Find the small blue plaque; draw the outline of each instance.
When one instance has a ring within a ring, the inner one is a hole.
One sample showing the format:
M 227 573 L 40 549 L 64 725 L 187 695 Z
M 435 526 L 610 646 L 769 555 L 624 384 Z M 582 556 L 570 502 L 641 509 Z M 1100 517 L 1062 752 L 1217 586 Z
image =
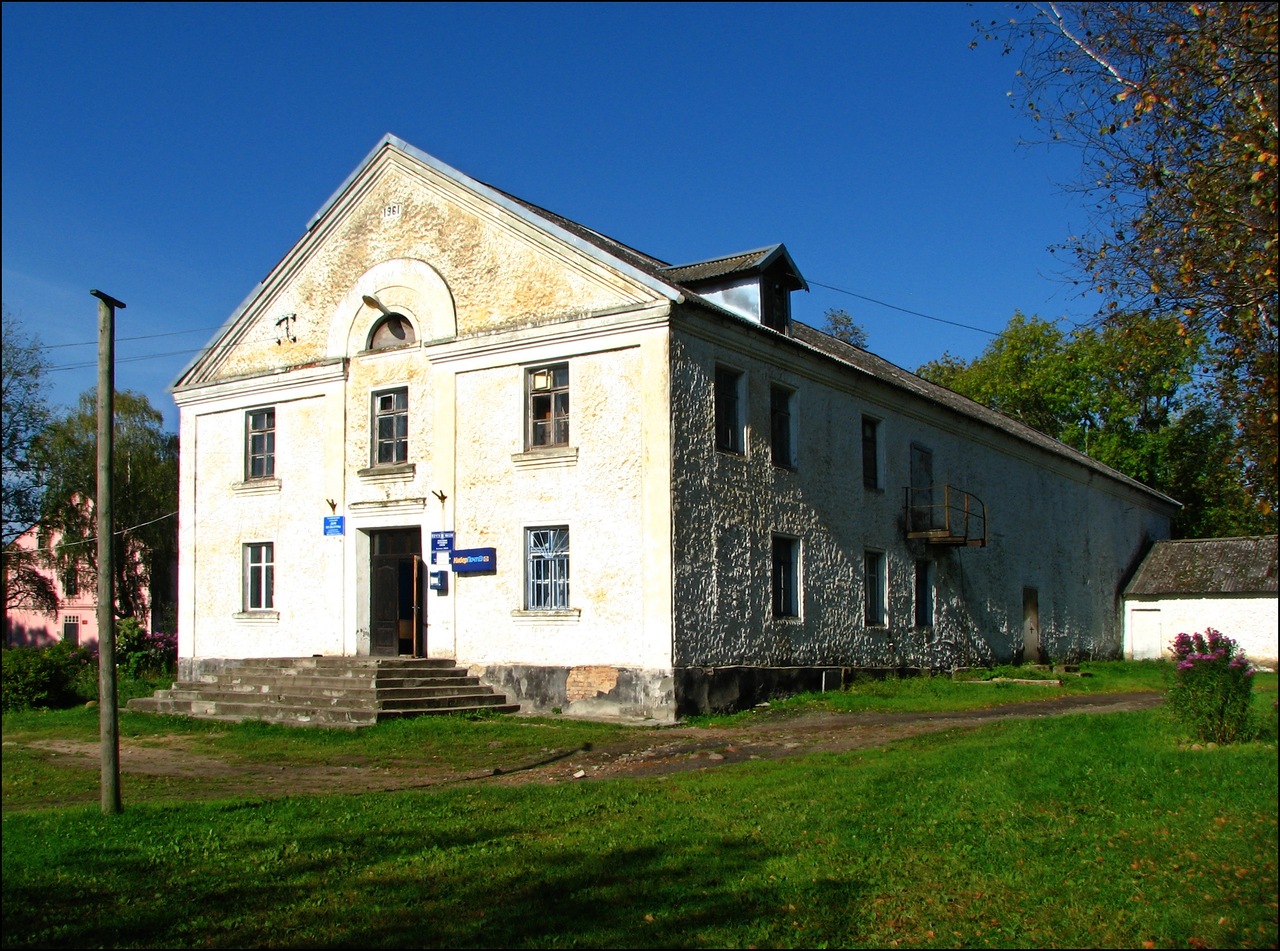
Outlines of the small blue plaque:
M 455 533 L 452 531 L 433 531 L 431 534 L 431 550 L 434 552 L 452 552 L 454 547 L 454 541 Z
M 343 536 L 345 533 L 345 516 L 324 516 L 324 536 Z

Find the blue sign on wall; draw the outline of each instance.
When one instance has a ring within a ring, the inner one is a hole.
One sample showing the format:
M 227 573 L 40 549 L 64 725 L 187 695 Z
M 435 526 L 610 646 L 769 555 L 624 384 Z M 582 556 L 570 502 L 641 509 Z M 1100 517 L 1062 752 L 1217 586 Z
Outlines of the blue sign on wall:
M 455 532 L 451 531 L 433 531 L 431 534 L 431 550 L 434 552 L 453 552 Z
M 344 536 L 345 516 L 324 516 L 324 536 Z
M 479 573 L 496 571 L 496 548 L 457 549 L 452 554 L 451 563 L 454 573 Z

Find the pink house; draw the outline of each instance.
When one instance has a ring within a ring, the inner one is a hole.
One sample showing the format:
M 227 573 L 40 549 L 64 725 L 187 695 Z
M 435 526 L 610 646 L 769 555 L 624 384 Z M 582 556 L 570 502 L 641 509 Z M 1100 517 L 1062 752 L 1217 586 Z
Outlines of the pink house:
M 38 527 L 32 526 L 12 544 L 20 552 L 33 554 L 29 564 L 50 582 L 57 597 L 57 610 L 51 615 L 30 604 L 15 603 L 8 608 L 5 619 L 5 645 L 42 647 L 57 641 L 65 641 L 83 646 L 96 647 L 98 640 L 96 578 L 85 565 L 79 572 L 60 572 L 34 555 L 39 546 Z

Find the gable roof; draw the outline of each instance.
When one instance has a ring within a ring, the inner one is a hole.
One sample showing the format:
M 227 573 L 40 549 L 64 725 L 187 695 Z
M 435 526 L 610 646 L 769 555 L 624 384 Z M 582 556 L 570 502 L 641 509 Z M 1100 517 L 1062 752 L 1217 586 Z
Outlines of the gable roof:
M 1277 535 L 1234 538 L 1173 540 L 1157 541 L 1124 591 L 1126 596 L 1239 594 L 1277 594 Z
M 287 260 L 387 149 L 393 149 L 430 168 L 546 232 L 654 289 L 676 304 L 689 303 L 746 324 L 754 324 L 699 293 L 698 285 L 727 276 L 761 273 L 767 269 L 781 270 L 791 278 L 791 288 L 808 290 L 808 286 L 782 243 L 683 265 L 671 265 L 590 228 L 468 176 L 388 132 L 309 220 L 306 232 L 280 263 Z M 1177 501 L 1024 424 L 903 369 L 871 353 L 794 320 L 788 339 L 826 355 L 878 380 L 989 426 L 1129 486 L 1174 508 L 1181 507 Z M 177 391 L 260 296 L 272 277 L 268 275 L 226 320 L 209 345 L 187 364 L 170 388 Z M 777 334 L 773 329 L 760 328 L 764 333 Z
M 676 303 L 682 302 L 689 292 L 661 273 L 666 264 L 591 230 L 469 177 L 396 136 L 387 133 L 344 180 L 307 223 L 305 232 L 262 281 L 257 284 L 226 320 L 214 336 L 210 344 L 197 353 L 178 374 L 170 389 L 177 390 L 193 377 L 196 370 L 210 359 L 210 355 L 266 290 L 273 276 L 287 260 L 306 244 L 319 224 L 344 198 L 386 151 L 395 150 L 431 169 L 534 226 L 628 276 Z

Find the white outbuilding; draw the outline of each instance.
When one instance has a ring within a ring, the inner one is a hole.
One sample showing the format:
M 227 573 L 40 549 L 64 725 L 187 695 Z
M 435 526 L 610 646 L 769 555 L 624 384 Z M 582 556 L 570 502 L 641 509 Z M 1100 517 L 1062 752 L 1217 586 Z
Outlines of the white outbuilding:
M 1230 538 L 1171 540 L 1157 541 L 1124 591 L 1125 657 L 1133 659 L 1153 659 L 1171 656 L 1171 643 L 1179 633 L 1194 634 L 1213 628 L 1236 641 L 1256 665 L 1276 668 L 1280 625 L 1280 603 L 1277 592 L 1277 535 Z

